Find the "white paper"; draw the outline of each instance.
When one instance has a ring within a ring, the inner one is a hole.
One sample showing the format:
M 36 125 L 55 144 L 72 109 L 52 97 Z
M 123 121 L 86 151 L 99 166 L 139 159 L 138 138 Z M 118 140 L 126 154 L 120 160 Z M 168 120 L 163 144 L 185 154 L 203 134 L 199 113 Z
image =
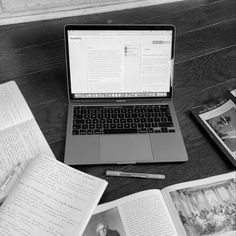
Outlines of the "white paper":
M 161 194 L 160 190 L 148 190 L 146 191 L 140 192 L 117 200 L 112 202 L 100 205 L 97 207 L 86 228 L 84 232 L 83 236 L 87 236 L 96 235 L 96 231 L 100 230 L 104 230 L 115 231 L 123 236 L 148 236 L 152 235 L 169 236 L 176 236 L 177 234 L 176 230 L 170 215 Z
M 17 86 L 15 82 L 11 81 L 0 86 L 0 185 L 2 185 L 11 171 L 18 163 L 23 161 L 27 164 L 30 159 L 36 156 L 41 153 L 45 155 L 50 157 L 55 158 L 48 144 L 35 120 L 26 102 Z
M 23 96 L 14 81 L 13 81 L 0 85 L 0 130 L 13 126 L 33 118 L 33 116 Z
M 104 180 L 92 176 L 76 170 L 58 161 L 44 157 L 40 157 L 34 159 L 14 187 L 9 196 L 0 208 L 0 236 L 6 236 L 10 235 L 15 236 L 29 235 L 42 236 L 72 236 L 81 235 L 84 228 L 99 200 L 107 184 Z
M 236 96 L 236 89 L 235 89 L 231 91 L 231 93 L 235 98 Z

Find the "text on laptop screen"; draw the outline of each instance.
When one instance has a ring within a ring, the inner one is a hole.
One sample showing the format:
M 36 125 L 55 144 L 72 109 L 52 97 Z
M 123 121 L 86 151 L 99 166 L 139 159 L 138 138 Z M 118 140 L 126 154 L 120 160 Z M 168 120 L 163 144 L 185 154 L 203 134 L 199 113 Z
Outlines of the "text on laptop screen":
M 99 98 L 156 97 L 168 97 L 171 89 L 172 63 L 171 57 L 172 53 L 172 31 L 170 30 L 85 30 L 68 30 L 68 37 L 69 66 L 70 76 L 70 81 L 72 98 Z

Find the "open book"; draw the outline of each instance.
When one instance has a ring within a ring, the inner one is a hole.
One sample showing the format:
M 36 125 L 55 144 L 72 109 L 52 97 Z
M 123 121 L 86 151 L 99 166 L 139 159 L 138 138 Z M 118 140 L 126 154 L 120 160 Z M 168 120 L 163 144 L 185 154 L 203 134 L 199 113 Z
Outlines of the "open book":
M 235 94 L 236 96 L 236 90 L 231 91 L 227 91 L 224 96 L 215 101 L 192 108 L 192 113 L 205 130 L 220 148 L 236 168 L 236 99 Z
M 102 236 L 104 235 L 121 236 L 189 236 L 210 235 L 235 236 L 236 232 L 236 172 L 230 173 L 203 179 L 174 185 L 168 187 L 161 190 L 150 190 L 144 191 L 104 204 L 98 206 L 90 220 L 82 236 L 88 236 L 97 235 Z
M 54 159 L 43 156 L 39 156 L 32 159 L 21 176 L 15 183 L 11 189 L 8 196 L 0 208 L 0 236 L 7 236 L 34 235 L 41 236 L 81 236 L 107 185 L 106 181 L 79 171 L 72 168 Z
M 9 174 L 12 170 L 19 162 L 27 164 L 31 158 L 36 156 L 41 153 L 50 157 L 55 158 L 53 153 L 50 148 L 37 123 L 24 98 L 19 89 L 14 81 L 12 81 L 0 85 L 0 186 L 3 184 Z

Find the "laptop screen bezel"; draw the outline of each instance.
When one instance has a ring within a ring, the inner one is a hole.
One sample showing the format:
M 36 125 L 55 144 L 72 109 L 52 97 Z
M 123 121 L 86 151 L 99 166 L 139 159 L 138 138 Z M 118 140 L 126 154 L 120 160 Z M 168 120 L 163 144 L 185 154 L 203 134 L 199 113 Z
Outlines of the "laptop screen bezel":
M 173 86 L 174 68 L 174 64 L 175 38 L 176 30 L 174 25 L 93 25 L 89 24 L 91 25 L 66 25 L 65 28 L 65 42 L 66 64 L 67 81 L 68 91 L 68 99 L 71 101 L 97 102 L 116 102 L 117 100 L 134 101 L 138 102 L 139 101 L 150 101 L 158 99 L 166 99 L 170 100 L 173 96 Z M 154 30 L 159 31 L 164 30 L 168 30 L 172 31 L 172 38 L 171 55 L 172 69 L 171 67 L 170 89 L 168 96 L 164 97 L 132 97 L 128 98 L 122 97 L 118 99 L 119 98 L 74 98 L 72 93 L 71 86 L 70 70 L 69 55 L 69 51 L 68 32 L 72 30 L 124 30 L 122 31 L 129 30 Z

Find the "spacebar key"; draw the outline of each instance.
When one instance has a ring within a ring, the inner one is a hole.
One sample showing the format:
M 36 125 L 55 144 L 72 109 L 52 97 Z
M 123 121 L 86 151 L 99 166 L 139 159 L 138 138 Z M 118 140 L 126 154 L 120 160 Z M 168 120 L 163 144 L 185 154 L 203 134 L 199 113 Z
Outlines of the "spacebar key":
M 137 129 L 104 129 L 104 132 L 102 133 L 107 134 L 133 134 L 138 133 Z

